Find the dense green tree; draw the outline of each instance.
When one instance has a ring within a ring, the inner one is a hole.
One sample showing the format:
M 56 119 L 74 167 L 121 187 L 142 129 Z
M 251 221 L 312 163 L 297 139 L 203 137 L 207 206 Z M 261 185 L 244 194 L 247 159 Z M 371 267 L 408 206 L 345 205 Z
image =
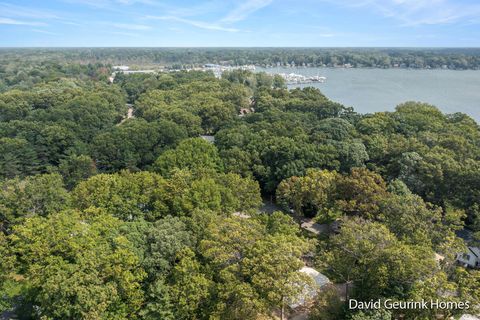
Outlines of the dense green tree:
M 339 151 L 339 159 L 341 164 L 340 169 L 345 172 L 347 172 L 353 168 L 360 167 L 364 167 L 365 161 L 369 160 L 369 156 L 363 143 L 358 141 L 348 141 L 335 144 Z
M 58 172 L 63 176 L 64 181 L 67 188 L 71 189 L 81 181 L 85 180 L 92 176 L 96 174 L 96 166 L 94 162 L 89 155 L 77 155 L 73 154 L 64 159 L 60 160 L 58 168 Z
M 10 228 L 11 225 L 19 224 L 26 218 L 38 216 L 45 216 L 70 207 L 70 196 L 64 186 L 63 181 L 61 176 L 57 174 L 45 174 L 28 177 L 22 180 L 18 179 L 7 180 L 0 184 L 1 188 L 0 197 L 0 226 L 4 229 Z
M 68 210 L 45 217 L 38 216 L 27 219 L 23 225 L 15 227 L 9 238 L 11 252 L 16 258 L 16 269 L 22 281 L 26 283 L 22 301 L 25 313 L 28 309 L 33 317 L 45 316 L 53 319 L 76 318 L 109 319 L 135 319 L 143 299 L 140 283 L 144 276 L 143 270 L 139 268 L 138 259 L 130 250 L 131 246 L 127 239 L 118 232 L 120 221 L 97 210 L 80 211 Z
M 196 209 L 202 209 L 228 213 L 239 211 L 250 211 L 258 208 L 261 204 L 260 192 L 258 183 L 248 178 L 242 178 L 235 174 L 218 174 L 202 175 L 197 177 L 188 171 L 181 170 L 175 172 L 171 179 L 169 179 L 166 191 L 167 195 L 167 203 L 172 213 L 176 215 L 189 215 Z
M 353 138 L 356 134 L 356 129 L 351 123 L 346 120 L 342 118 L 328 118 L 318 122 L 318 125 L 314 129 L 313 133 L 316 139 L 329 139 L 338 141 L 342 141 L 347 140 Z
M 212 283 L 202 271 L 202 267 L 195 257 L 194 252 L 187 248 L 179 252 L 177 258 L 179 261 L 172 271 L 172 277 L 171 296 L 174 307 L 174 311 L 175 319 L 196 319 L 202 317 L 202 306 L 206 304 L 210 295 L 210 288 Z
M 478 127 L 470 117 L 460 114 L 444 115 L 436 107 L 426 104 L 409 102 L 398 106 L 395 112 L 387 113 L 378 113 L 364 117 L 357 124 L 357 128 L 360 132 L 370 157 L 367 165 L 379 172 L 386 178 L 391 179 L 399 178 L 404 181 L 411 190 L 427 201 L 443 207 L 451 205 L 461 209 L 465 209 L 469 217 L 466 222 L 471 223 L 471 207 L 475 202 L 478 192 L 478 178 L 476 174 L 478 167 L 478 142 L 479 132 Z
M 342 319 L 346 317 L 346 310 L 345 302 L 341 300 L 345 297 L 340 297 L 337 289 L 333 286 L 327 286 L 318 292 L 315 298 L 314 303 L 310 311 L 309 319 L 314 320 L 331 320 Z
M 245 269 L 243 272 L 248 274 L 251 278 L 251 282 L 253 287 L 271 308 L 279 307 L 283 314 L 288 302 L 297 298 L 302 292 L 305 286 L 313 285 L 313 279 L 299 271 L 303 266 L 302 256 L 309 251 L 309 244 L 302 239 L 296 236 L 287 236 L 279 234 L 275 235 L 270 235 L 257 242 L 248 252 L 242 264 Z
M 156 320 L 160 319 L 165 320 L 172 320 L 176 319 L 173 312 L 174 307 L 171 301 L 170 294 L 170 287 L 166 284 L 165 279 L 159 278 L 150 284 L 145 296 L 146 304 L 142 309 L 140 313 L 142 319 L 149 320 Z
M 39 161 L 33 147 L 25 139 L 2 137 L 0 140 L 0 177 L 4 179 L 10 179 L 18 176 L 22 177 L 28 175 L 34 174 L 39 172 L 39 167 L 38 165 Z
M 423 245 L 427 244 L 432 245 L 438 245 L 442 242 L 457 229 L 456 224 L 460 223 L 463 216 L 453 217 L 453 221 L 444 221 L 444 214 L 443 209 L 424 202 L 422 198 L 407 190 L 406 194 L 390 194 L 380 201 L 380 210 L 383 216 L 384 222 L 397 237 L 408 243 Z M 449 218 L 446 214 L 445 218 Z
M 461 268 L 457 268 L 454 275 L 455 279 L 458 284 L 458 295 L 460 301 L 469 301 L 472 307 L 472 313 L 479 312 L 480 310 L 480 294 L 478 289 L 480 285 L 480 272 L 477 270 L 466 270 Z
M 245 281 L 241 266 L 243 259 L 247 256 L 249 248 L 253 246 L 255 242 L 261 239 L 264 234 L 264 229 L 258 221 L 251 219 L 244 219 L 233 217 L 217 221 L 213 221 L 208 227 L 208 232 L 205 238 L 200 244 L 200 251 L 205 258 L 209 260 L 209 267 L 214 275 L 214 279 L 217 284 L 217 300 L 213 301 L 215 313 L 218 318 L 247 319 L 254 319 L 257 315 L 265 312 L 267 307 L 265 301 L 261 299 L 258 292 L 254 289 L 251 283 Z
M 382 309 L 378 310 L 368 311 L 366 312 L 360 311 L 352 315 L 350 319 L 353 320 L 391 320 L 392 318 L 392 314 L 389 310 L 385 310 Z
M 145 219 L 139 218 L 139 219 L 123 223 L 119 228 L 120 232 L 125 236 L 132 245 L 131 251 L 138 257 L 140 263 L 143 268 L 146 257 L 146 255 L 148 248 L 148 233 L 152 226 L 153 222 L 146 221 Z
M 176 256 L 180 251 L 193 245 L 193 241 L 192 236 L 188 230 L 186 224 L 177 217 L 168 216 L 155 222 L 147 231 L 147 246 L 143 263 L 145 269 L 152 279 L 163 274 L 167 274 L 173 266 Z
M 182 141 L 175 149 L 164 152 L 155 162 L 155 169 L 161 174 L 166 177 L 170 176 L 175 169 L 187 169 L 193 172 L 207 170 L 220 171 L 224 168 L 215 146 L 209 142 L 201 138 L 190 138 Z
M 123 171 L 117 174 L 99 174 L 79 183 L 72 192 L 73 199 L 76 206 L 83 209 L 93 206 L 103 208 L 113 215 L 126 221 L 141 219 L 152 221 L 168 215 L 181 216 L 189 215 L 196 209 L 206 209 L 221 212 L 250 211 L 258 208 L 261 204 L 260 191 L 257 183 L 250 179 L 241 177 L 235 174 L 216 174 L 204 176 L 195 176 L 190 171 L 176 171 L 170 179 L 166 180 L 157 174 L 144 171 L 136 173 Z
M 431 105 L 412 102 L 408 102 L 397 106 L 395 115 L 398 119 L 400 124 L 398 129 L 406 134 L 410 134 L 419 130 L 426 131 L 435 131 L 445 124 L 445 117 L 438 108 Z
M 165 199 L 166 195 L 166 181 L 160 176 L 154 173 L 146 172 L 133 173 L 122 171 L 121 173 L 115 174 L 100 174 L 92 177 L 85 181 L 79 183 L 72 192 L 74 204 L 79 208 L 84 209 L 91 207 L 103 208 L 109 213 L 123 220 L 128 221 L 139 219 L 144 219 L 149 221 L 153 221 L 169 212 Z
M 436 267 L 433 251 L 429 247 L 416 245 L 412 246 L 399 241 L 385 226 L 377 222 L 364 221 L 359 218 L 353 218 L 344 221 L 339 234 L 332 237 L 325 252 L 320 258 L 320 263 L 324 265 L 335 280 L 354 284 L 349 296 L 360 299 L 372 299 L 385 296 L 402 298 L 406 296 L 414 283 L 425 280 L 435 271 Z
M 28 100 L 25 93 L 19 90 L 12 90 L 1 95 L 0 104 L 1 116 L 0 121 L 8 121 L 25 118 L 31 110 L 30 104 Z
M 415 283 L 408 297 L 414 301 L 420 301 L 423 299 L 427 301 L 437 301 L 435 300 L 450 302 L 459 302 L 463 300 L 459 297 L 457 285 L 453 282 L 449 281 L 448 276 L 445 272 L 439 271 L 423 281 Z M 439 316 L 450 317 L 454 314 L 465 312 L 462 310 L 455 310 L 451 308 L 442 309 L 438 308 L 431 308 L 433 309 L 419 310 L 405 310 L 406 316 L 413 319 L 418 318 L 428 319 Z
M 98 132 L 119 122 L 123 113 L 126 113 L 126 108 L 122 101 L 111 101 L 109 96 L 103 96 L 100 94 L 91 94 L 77 97 L 67 102 L 65 106 L 63 106 L 57 110 L 56 109 L 52 110 L 52 117 L 60 116 L 71 125 L 73 130 L 85 141 L 90 141 Z
M 16 154 L 20 159 L 15 158 L 13 150 L 8 150 L 8 145 L 15 142 L 25 145 L 19 147 L 26 152 L 27 159 L 33 159 L 33 163 L 29 166 L 35 168 L 38 172 L 45 173 L 50 166 L 57 166 L 61 158 L 72 152 L 76 152 L 76 149 L 80 149 L 80 143 L 71 129 L 59 124 L 47 124 L 37 121 L 16 120 L 6 123 L 0 123 L 0 135 L 11 138 L 16 140 L 3 140 L 11 143 L 5 144 L 6 152 L 10 154 L 10 161 L 23 163 L 21 162 L 25 161 L 20 154 Z
M 161 120 L 157 122 L 147 122 L 142 119 L 130 119 L 120 125 L 113 128 L 109 131 L 96 136 L 93 142 L 93 157 L 99 170 L 111 172 L 126 169 L 137 170 L 142 169 L 152 164 L 161 153 L 168 148 L 176 146 L 177 143 L 187 136 L 185 129 L 172 122 L 165 120 Z
M 264 228 L 260 222 L 254 219 L 244 219 L 236 217 L 222 219 L 218 222 L 213 222 L 209 227 L 209 233 L 206 238 L 201 242 L 201 252 L 207 259 L 211 259 L 212 267 L 217 268 L 222 268 L 226 265 L 233 264 L 244 258 L 249 247 L 264 236 L 265 232 Z
M 309 169 L 304 177 L 292 177 L 282 181 L 279 185 L 276 192 L 277 201 L 287 209 L 291 208 L 297 213 L 312 216 L 318 215 L 323 217 L 328 217 L 329 211 L 331 209 L 334 193 L 336 186 L 336 181 L 339 177 L 335 171 L 331 172 L 327 170 L 319 170 Z
M 0 257 L 2 257 L 0 260 L 0 312 L 5 312 L 14 309 L 15 299 L 21 292 L 22 286 L 17 283 L 17 278 L 14 269 L 15 257 L 9 254 L 9 244 L 7 238 L 2 231 L 0 233 Z
M 336 202 L 336 206 L 343 211 L 348 214 L 360 215 L 368 218 L 377 217 L 380 213 L 379 202 L 387 196 L 387 187 L 385 182 L 382 177 L 378 174 L 369 170 L 360 168 L 353 168 L 350 174 L 342 176 L 337 182 L 336 187 L 337 198 Z
M 247 92 L 238 92 L 238 88 L 230 83 L 216 80 L 212 75 L 206 74 L 207 78 L 202 81 L 196 80 L 180 84 L 174 88 L 167 88 L 160 90 L 151 90 L 142 95 L 135 104 L 136 108 L 136 113 L 141 117 L 145 117 L 148 121 L 162 116 L 166 111 L 178 108 L 189 112 L 201 118 L 201 126 L 204 133 L 215 133 L 222 126 L 235 120 L 238 111 L 242 105 L 236 105 L 239 101 L 246 99 Z
M 236 217 L 224 218 L 214 222 L 208 226 L 209 230 L 200 244 L 200 251 L 207 260 L 217 286 L 217 293 L 218 297 L 214 309 L 219 318 L 244 319 L 255 319 L 261 315 L 265 315 L 277 308 L 283 309 L 287 302 L 295 298 L 311 280 L 298 270 L 304 265 L 301 257 L 312 248 L 310 243 L 297 235 L 293 228 L 293 221 L 285 218 L 282 214 L 276 213 L 273 218 L 262 219 Z
M 255 217 L 260 220 L 265 226 L 268 234 L 274 235 L 295 236 L 299 235 L 299 229 L 293 218 L 291 216 L 281 212 L 282 211 L 276 211 L 270 214 L 262 214 Z
M 180 108 L 168 108 L 166 109 L 159 109 L 162 110 L 160 117 L 173 122 L 180 126 L 185 128 L 188 134 L 188 136 L 192 137 L 196 136 L 201 133 L 202 133 L 202 129 L 201 124 L 202 120 L 199 116 L 187 111 Z
M 223 161 L 226 172 L 230 172 L 238 174 L 244 177 L 252 176 L 252 172 L 251 169 L 253 165 L 252 157 L 249 152 L 243 150 L 238 147 L 234 147 L 230 149 L 222 150 L 220 156 Z

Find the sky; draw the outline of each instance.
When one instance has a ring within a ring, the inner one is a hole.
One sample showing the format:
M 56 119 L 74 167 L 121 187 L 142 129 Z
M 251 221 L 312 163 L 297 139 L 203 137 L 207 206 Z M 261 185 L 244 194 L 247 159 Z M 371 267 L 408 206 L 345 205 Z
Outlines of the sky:
M 0 47 L 480 47 L 480 0 L 207 0 L 203 1 L 177 0 L 0 0 Z

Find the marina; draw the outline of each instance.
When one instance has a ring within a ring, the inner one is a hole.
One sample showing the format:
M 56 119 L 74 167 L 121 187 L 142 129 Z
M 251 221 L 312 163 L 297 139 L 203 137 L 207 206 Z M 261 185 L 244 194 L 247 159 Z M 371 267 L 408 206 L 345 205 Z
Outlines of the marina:
M 206 64 L 201 68 L 195 70 L 208 71 L 212 71 L 216 78 L 221 78 L 221 77 L 224 71 L 225 72 L 236 70 L 243 70 L 255 72 L 257 68 L 253 65 L 248 65 L 232 66 L 226 65 L 228 66 L 213 64 Z
M 287 85 L 299 84 L 320 83 L 325 83 L 327 79 L 326 77 L 317 75 L 315 76 L 307 76 L 299 74 L 293 73 L 278 73 L 278 75 L 282 77 L 285 81 Z
M 110 81 L 112 84 L 117 73 L 131 74 L 146 73 L 175 72 L 176 71 L 197 71 L 212 72 L 216 78 L 221 78 L 223 73 L 236 70 L 242 70 L 255 72 L 258 71 L 256 65 L 242 65 L 236 66 L 212 64 L 206 64 L 200 67 L 177 70 L 168 70 L 163 68 L 158 70 L 148 69 L 150 70 L 132 70 L 127 66 L 113 66 L 114 71 L 110 77 Z M 282 72 L 278 73 L 272 73 L 278 75 L 284 79 L 287 85 L 321 83 L 325 83 L 327 79 L 325 76 L 313 75 L 304 75 L 296 73 L 287 73 Z
M 255 72 L 257 68 L 253 65 L 248 65 L 232 66 L 228 65 L 208 64 L 202 65 L 204 66 L 182 69 L 167 69 L 163 68 L 157 69 L 153 69 L 133 70 L 128 66 L 124 65 L 112 67 L 113 71 L 109 79 L 110 83 L 114 83 L 113 82 L 117 73 L 130 74 L 149 74 L 166 72 L 191 71 L 195 71 L 212 72 L 216 78 L 221 78 L 222 74 L 225 72 L 236 70 L 242 70 Z M 299 80 L 306 77 L 299 75 L 295 75 Z M 293 83 L 310 83 L 308 82 L 304 82 L 305 78 L 302 82 L 291 82 Z

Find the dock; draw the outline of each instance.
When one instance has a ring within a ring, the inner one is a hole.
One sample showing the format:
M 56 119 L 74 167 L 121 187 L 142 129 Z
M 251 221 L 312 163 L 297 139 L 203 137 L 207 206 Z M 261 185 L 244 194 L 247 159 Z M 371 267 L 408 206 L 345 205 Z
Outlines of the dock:
M 298 84 L 320 83 L 325 83 L 327 79 L 327 78 L 323 76 L 306 76 L 298 74 L 292 73 L 287 74 L 285 73 L 279 73 L 278 75 L 284 79 L 287 85 Z

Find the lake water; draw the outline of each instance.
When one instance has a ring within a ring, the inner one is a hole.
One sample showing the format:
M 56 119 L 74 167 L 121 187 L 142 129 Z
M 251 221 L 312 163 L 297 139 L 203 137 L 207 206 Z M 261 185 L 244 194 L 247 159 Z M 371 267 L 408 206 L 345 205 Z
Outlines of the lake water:
M 435 105 L 445 113 L 462 112 L 468 114 L 480 123 L 480 71 L 427 70 L 388 69 L 303 68 L 257 68 L 257 71 L 265 71 L 269 73 L 295 73 L 307 76 L 325 76 L 328 80 L 324 83 L 316 83 L 301 85 L 291 85 L 290 88 L 312 86 L 318 88 L 328 97 L 332 100 L 354 108 L 358 113 L 369 113 L 381 111 L 393 111 L 396 105 L 408 101 L 420 101 Z

